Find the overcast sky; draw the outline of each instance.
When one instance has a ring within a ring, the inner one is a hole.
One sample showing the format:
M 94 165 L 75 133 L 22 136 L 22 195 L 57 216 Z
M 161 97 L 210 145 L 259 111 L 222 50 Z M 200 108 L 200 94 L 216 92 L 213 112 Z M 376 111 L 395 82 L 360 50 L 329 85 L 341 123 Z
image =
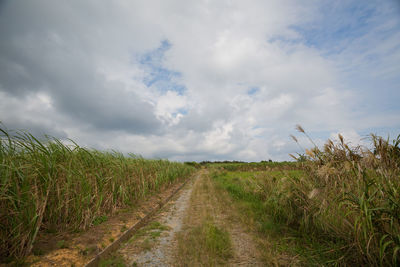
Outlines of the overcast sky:
M 133 1 L 129 0 L 97 1 L 12 0 L 0 2 L 0 120 L 8 129 L 26 129 L 38 136 L 48 134 L 64 139 L 70 138 L 83 146 L 99 149 L 111 149 L 139 154 L 145 157 L 167 158 L 173 160 L 234 160 L 256 161 L 268 159 L 279 160 L 289 159 L 288 153 L 302 152 L 288 135 L 296 133 L 294 126 L 300 123 L 319 144 L 340 132 L 354 144 L 370 132 L 393 137 L 400 132 L 400 2 L 396 0 L 293 1 L 289 0 L 247 1 L 239 0 L 191 1 L 185 0 Z M 300 139 L 305 147 L 309 146 L 305 139 Z

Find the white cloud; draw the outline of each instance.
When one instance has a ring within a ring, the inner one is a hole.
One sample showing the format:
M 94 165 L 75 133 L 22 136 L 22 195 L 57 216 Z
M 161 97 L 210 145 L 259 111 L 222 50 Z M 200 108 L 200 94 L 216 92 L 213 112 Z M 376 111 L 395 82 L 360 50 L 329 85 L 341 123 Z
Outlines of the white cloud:
M 300 123 L 310 132 L 338 132 L 341 128 L 355 142 L 359 133 L 371 127 L 388 127 L 399 129 L 399 109 L 393 107 L 388 113 L 374 105 L 374 113 L 369 113 L 361 106 L 371 99 L 371 88 L 366 96 L 361 95 L 365 75 L 391 84 L 400 72 L 398 63 L 400 36 L 394 33 L 383 40 L 375 38 L 399 26 L 397 19 L 392 17 L 385 18 L 389 11 L 381 8 L 372 24 L 372 30 L 327 46 L 320 37 L 312 44 L 299 28 L 306 27 L 315 30 L 326 18 L 320 14 L 321 1 L 182 1 L 129 1 L 121 0 L 105 3 L 75 1 L 55 4 L 51 1 L 42 0 L 34 3 L 6 2 L 3 7 L 0 22 L 1 45 L 0 52 L 0 120 L 11 127 L 24 128 L 74 139 L 80 144 L 103 149 L 113 149 L 141 154 L 147 157 L 166 157 L 179 160 L 232 159 L 244 160 L 288 159 L 287 154 L 298 150 L 288 137 L 294 130 L 294 125 Z M 161 55 L 148 66 L 142 60 L 155 51 Z M 145 84 L 148 77 L 158 79 L 159 83 Z M 349 26 L 358 22 L 346 17 L 343 21 L 350 21 Z M 173 91 L 176 85 L 182 85 L 185 89 Z M 171 45 L 163 48 L 163 41 Z M 331 26 L 340 28 L 339 22 Z
M 169 125 L 175 125 L 179 123 L 180 119 L 185 115 L 181 114 L 184 113 L 185 109 L 189 108 L 187 103 L 186 96 L 180 95 L 174 91 L 168 91 L 162 95 L 157 98 L 156 109 L 156 114 L 160 119 L 164 121 Z

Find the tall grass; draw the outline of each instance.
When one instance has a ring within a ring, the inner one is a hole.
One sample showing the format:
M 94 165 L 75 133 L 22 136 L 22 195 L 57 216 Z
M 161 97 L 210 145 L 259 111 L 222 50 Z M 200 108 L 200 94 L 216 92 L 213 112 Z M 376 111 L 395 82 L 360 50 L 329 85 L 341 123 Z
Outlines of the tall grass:
M 371 149 L 359 146 L 352 147 L 344 141 L 340 134 L 337 143 L 329 140 L 322 150 L 316 146 L 298 157 L 307 175 L 295 178 L 265 179 L 262 188 L 266 201 L 266 208 L 276 219 L 300 231 L 341 245 L 326 248 L 326 254 L 339 255 L 330 262 L 341 265 L 350 265 L 397 266 L 400 262 L 400 135 L 394 140 L 385 139 L 375 135 L 371 135 Z M 299 131 L 305 133 L 301 126 Z
M 297 169 L 299 164 L 300 163 L 294 162 L 285 161 L 283 162 L 271 162 L 264 161 L 260 162 L 252 162 L 248 163 L 242 162 L 235 163 L 237 162 L 229 163 L 212 163 L 214 162 L 207 163 L 207 167 L 225 169 L 223 170 L 232 171 L 255 171 L 278 170 L 290 170 Z
M 64 144 L 56 138 L 47 137 L 44 141 L 39 140 L 29 133 L 19 131 L 14 133 L 1 129 L 0 146 L 0 258 L 9 257 L 21 258 L 29 254 L 39 231 L 48 230 L 76 230 L 85 229 L 92 225 L 93 221 L 101 215 L 113 213 L 117 208 L 130 206 L 137 200 L 179 179 L 185 179 L 192 173 L 193 168 L 184 164 L 171 162 L 164 160 L 148 160 L 132 155 L 126 158 L 123 154 L 116 152 L 104 152 L 82 148 L 76 144 L 69 146 Z

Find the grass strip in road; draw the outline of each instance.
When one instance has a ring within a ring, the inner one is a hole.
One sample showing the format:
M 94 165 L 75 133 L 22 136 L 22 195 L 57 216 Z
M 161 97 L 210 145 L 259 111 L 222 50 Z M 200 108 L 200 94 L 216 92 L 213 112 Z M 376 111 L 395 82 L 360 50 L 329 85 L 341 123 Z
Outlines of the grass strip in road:
M 182 230 L 176 234 L 176 238 L 178 245 L 178 249 L 175 263 L 179 266 L 219 266 L 227 264 L 227 261 L 232 257 L 233 253 L 231 237 L 225 226 L 223 221 L 219 219 L 218 203 L 213 186 L 207 173 L 202 175 L 196 182 L 193 189 L 189 205 L 183 225 Z
M 211 220 L 206 220 L 198 225 L 178 235 L 178 249 L 181 256 L 181 260 L 186 263 L 195 262 L 200 263 L 205 266 L 213 266 L 225 263 L 232 255 L 232 246 L 229 233 L 223 228 L 217 225 Z

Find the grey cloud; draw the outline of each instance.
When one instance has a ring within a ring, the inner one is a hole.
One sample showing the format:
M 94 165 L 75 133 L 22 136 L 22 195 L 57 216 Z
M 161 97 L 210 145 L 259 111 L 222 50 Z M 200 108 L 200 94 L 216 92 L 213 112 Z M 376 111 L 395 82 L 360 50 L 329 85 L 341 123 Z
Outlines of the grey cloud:
M 63 83 L 59 84 L 60 91 L 54 94 L 55 99 L 58 104 L 59 109 L 84 123 L 88 123 L 99 129 L 121 130 L 125 130 L 132 133 L 150 133 L 157 134 L 160 130 L 161 124 L 154 114 L 154 108 L 150 104 L 143 101 L 133 92 L 126 91 L 121 84 L 107 82 L 99 77 L 99 81 L 88 80 L 85 84 L 84 80 L 78 81 L 69 88 Z
M 46 136 L 54 137 L 60 139 L 64 139 L 68 138 L 67 132 L 55 128 L 54 125 L 48 125 L 33 121 L 27 120 L 15 119 L 13 120 L 8 120 L 7 123 L 0 125 L 1 128 L 6 129 L 12 132 L 18 131 L 27 132 L 40 139 Z
M 22 97 L 28 93 L 37 92 L 46 92 L 52 99 L 57 112 L 61 112 L 84 124 L 90 125 L 103 130 L 123 130 L 133 133 L 159 133 L 161 125 L 155 116 L 153 106 L 143 100 L 136 94 L 127 90 L 123 84 L 107 81 L 98 71 L 96 54 L 89 49 L 97 49 L 84 39 L 89 37 L 83 36 L 81 30 L 87 34 L 100 29 L 96 29 L 95 25 L 90 25 L 92 30 L 78 28 L 90 26 L 72 20 L 73 16 L 71 7 L 62 3 L 58 10 L 54 5 L 42 5 L 40 9 L 29 5 L 37 5 L 32 3 L 21 4 L 21 2 L 11 4 L 7 1 L 0 19 L 0 34 L 3 38 L 0 42 L 0 90 L 7 92 L 12 95 Z M 70 18 L 64 24 L 57 15 Z M 82 13 L 79 18 L 82 23 Z M 99 43 L 99 47 L 105 44 Z
M 48 0 L 26 1 L 0 1 L 0 118 L 8 128 L 28 129 L 35 134 L 47 133 L 63 138 L 67 137 L 91 147 L 120 150 L 150 156 L 183 160 L 233 160 L 288 159 L 287 154 L 296 151 L 296 145 L 288 142 L 288 135 L 293 132 L 293 125 L 300 123 L 311 131 L 335 131 L 339 128 L 362 130 L 371 123 L 371 114 L 380 114 L 373 118 L 373 125 L 397 129 L 398 108 L 394 105 L 383 111 L 382 99 L 389 99 L 392 104 L 398 94 L 393 78 L 385 80 L 392 85 L 388 90 L 380 90 L 380 96 L 372 89 L 366 93 L 378 99 L 380 111 L 371 113 L 371 101 L 360 100 L 367 111 L 360 113 L 361 108 L 356 99 L 370 99 L 345 92 L 350 91 L 365 95 L 364 84 L 375 78 L 363 79 L 377 67 L 391 77 L 398 77 L 397 52 L 387 47 L 397 47 L 399 36 L 393 34 L 388 42 L 379 37 L 380 23 L 371 32 L 338 55 L 329 50 L 307 44 L 306 37 L 295 30 L 296 25 L 313 25 L 320 18 L 317 7 L 324 3 L 289 1 L 167 1 L 160 0 L 138 1 L 123 0 L 111 1 L 55 1 Z M 145 68 L 139 59 L 159 47 L 163 39 L 172 43 L 159 66 L 164 71 L 179 72 L 179 84 L 186 88 L 182 95 L 169 95 L 165 85 L 147 87 L 143 81 L 151 70 Z M 376 57 L 381 63 L 376 65 L 364 59 L 358 48 L 371 49 L 371 39 L 380 44 Z M 257 94 L 248 96 L 247 91 L 252 87 L 259 87 Z M 376 84 L 386 86 L 383 79 L 376 79 Z M 278 35 L 282 38 L 271 42 L 271 37 Z M 346 83 L 348 73 L 353 83 Z M 383 14 L 379 20 L 388 21 Z
M 173 128 L 186 131 L 190 131 L 191 130 L 197 132 L 203 132 L 211 130 L 213 126 L 213 124 L 216 119 L 212 114 L 208 114 L 212 116 L 206 116 L 205 114 L 201 114 L 197 111 L 193 110 L 194 111 L 191 111 L 186 115 L 182 118 L 178 125 L 177 125 Z

